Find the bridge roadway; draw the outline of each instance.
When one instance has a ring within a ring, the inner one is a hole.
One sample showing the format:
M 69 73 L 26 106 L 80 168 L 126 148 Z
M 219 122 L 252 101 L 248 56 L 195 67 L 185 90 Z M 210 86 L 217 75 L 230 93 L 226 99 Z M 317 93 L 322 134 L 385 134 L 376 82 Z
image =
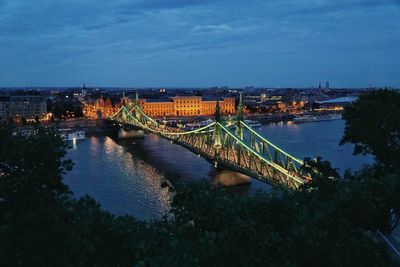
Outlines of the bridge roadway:
M 131 125 L 158 135 L 178 144 L 203 157 L 211 162 L 216 166 L 220 165 L 244 174 L 254 177 L 271 184 L 295 189 L 311 180 L 307 173 L 302 169 L 303 161 L 292 156 L 270 142 L 255 131 L 243 121 L 242 108 L 242 101 L 240 102 L 236 118 L 228 121 L 222 121 L 219 106 L 217 102 L 215 121 L 206 126 L 190 131 L 185 131 L 160 124 L 152 118 L 145 114 L 141 107 L 136 103 L 130 106 L 124 106 L 109 119 L 117 122 L 123 124 Z

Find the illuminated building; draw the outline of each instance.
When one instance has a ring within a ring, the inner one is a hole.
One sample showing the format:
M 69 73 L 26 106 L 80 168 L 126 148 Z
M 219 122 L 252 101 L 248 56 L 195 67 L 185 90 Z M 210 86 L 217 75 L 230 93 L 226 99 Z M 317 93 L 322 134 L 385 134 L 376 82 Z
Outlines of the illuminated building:
M 216 105 L 218 99 L 222 115 L 223 114 L 235 114 L 235 98 L 231 97 L 225 97 L 212 99 L 204 98 L 200 96 L 176 96 L 171 98 L 151 99 L 141 99 L 133 100 L 127 97 L 123 97 L 119 103 L 113 105 L 108 97 L 105 101 L 102 97 L 96 101 L 93 105 L 87 104 L 84 105 L 83 110 L 86 117 L 93 118 L 105 118 L 110 116 L 117 112 L 122 105 L 124 104 L 129 106 L 134 101 L 138 101 L 138 103 L 145 113 L 152 117 L 177 116 L 206 116 L 215 114 Z
M 110 98 L 107 98 L 105 101 L 102 96 L 101 98 L 96 101 L 93 105 L 89 104 L 85 104 L 83 107 L 83 112 L 85 117 L 92 118 L 96 118 L 98 119 L 105 118 L 109 117 L 117 112 L 122 105 L 122 103 L 118 103 L 114 105 L 112 103 Z
M 174 104 L 172 100 L 170 99 L 140 99 L 139 98 L 138 103 L 147 115 L 155 117 L 160 116 L 173 116 L 175 113 Z M 127 102 L 129 105 L 129 100 Z
M 9 119 L 13 119 L 14 121 L 19 122 L 24 118 L 28 121 L 32 121 L 36 118 L 41 120 L 47 118 L 47 106 L 45 98 L 38 96 L 12 96 L 8 97 L 3 97 L 0 100 L 0 120 L 4 121 Z
M 229 97 L 225 97 L 217 99 L 210 99 L 204 98 L 200 96 L 176 96 L 169 99 L 138 99 L 138 103 L 147 115 L 154 117 L 167 116 L 189 116 L 214 115 L 216 107 L 217 100 L 219 100 L 219 104 L 221 109 L 222 114 L 235 114 L 235 98 Z M 128 104 L 133 100 L 127 99 L 124 101 Z
M 313 110 L 322 111 L 340 111 L 345 109 L 343 108 L 349 105 L 353 102 L 357 100 L 357 98 L 355 97 L 339 97 L 341 98 L 337 98 L 328 100 L 320 101 L 316 101 L 313 106 L 314 106 Z

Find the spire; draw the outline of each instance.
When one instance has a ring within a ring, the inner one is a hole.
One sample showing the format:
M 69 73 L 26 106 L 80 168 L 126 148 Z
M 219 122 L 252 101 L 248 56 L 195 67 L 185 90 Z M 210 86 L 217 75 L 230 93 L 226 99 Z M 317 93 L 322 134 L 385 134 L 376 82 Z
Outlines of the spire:
M 136 92 L 135 101 L 137 105 L 139 99 L 137 90 Z

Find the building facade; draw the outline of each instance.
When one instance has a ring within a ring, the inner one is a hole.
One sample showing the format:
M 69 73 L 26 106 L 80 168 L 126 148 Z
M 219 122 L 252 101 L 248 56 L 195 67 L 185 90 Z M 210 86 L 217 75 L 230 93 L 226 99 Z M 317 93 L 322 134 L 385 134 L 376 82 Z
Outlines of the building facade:
M 0 121 L 7 121 L 9 118 L 9 97 L 0 97 Z
M 172 99 L 139 99 L 138 102 L 139 105 L 143 110 L 146 114 L 152 117 L 167 116 L 173 116 L 175 111 L 174 110 L 174 104 L 172 100 Z
M 175 116 L 203 116 L 214 115 L 215 113 L 217 101 L 218 99 L 222 115 L 223 114 L 235 114 L 235 98 L 231 97 L 226 97 L 215 99 L 204 99 L 200 96 L 176 96 L 169 99 L 139 99 L 138 103 L 145 113 L 152 117 Z M 128 99 L 124 101 L 128 104 L 133 101 Z
M 83 110 L 84 116 L 89 118 L 96 119 L 106 118 L 111 116 L 117 112 L 120 108 L 122 106 L 122 102 L 120 103 L 113 104 L 110 98 L 108 98 L 104 99 L 102 96 L 101 98 L 95 101 L 94 103 L 90 104 L 84 104 L 83 106 Z
M 231 97 L 227 97 L 211 99 L 204 99 L 200 96 L 175 96 L 175 97 L 160 99 L 138 99 L 137 102 L 144 112 L 151 117 L 191 116 L 206 116 L 215 114 L 217 99 L 220 105 L 221 113 L 226 115 L 235 113 L 235 98 Z M 117 112 L 123 104 L 130 106 L 129 105 L 133 104 L 135 100 L 125 97 L 118 103 L 112 103 L 109 98 L 103 99 L 102 97 L 91 104 L 84 104 L 83 111 L 85 116 L 91 118 L 106 118 L 111 116 Z
M 35 118 L 44 119 L 47 117 L 47 106 L 45 98 L 38 96 L 11 96 L 9 97 L 2 97 L 0 100 L 0 114 L 1 120 L 5 121 L 11 119 L 17 122 L 19 122 L 24 118 L 29 121 L 30 120 L 35 120 Z

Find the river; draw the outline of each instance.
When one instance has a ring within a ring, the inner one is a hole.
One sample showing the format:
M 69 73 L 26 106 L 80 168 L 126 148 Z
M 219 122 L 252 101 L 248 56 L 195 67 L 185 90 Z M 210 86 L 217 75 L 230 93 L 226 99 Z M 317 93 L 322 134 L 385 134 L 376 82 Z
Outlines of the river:
M 88 194 L 100 202 L 103 208 L 117 215 L 130 214 L 139 219 L 155 219 L 159 218 L 168 211 L 171 199 L 167 188 L 161 188 L 160 184 L 164 181 L 166 176 L 174 176 L 184 181 L 206 179 L 211 181 L 234 176 L 243 177 L 243 175 L 227 170 L 217 170 L 206 160 L 179 146 L 152 134 L 146 134 L 145 138 L 130 140 L 119 140 L 112 136 L 92 136 L 74 143 L 68 152 L 67 157 L 73 160 L 75 164 L 73 170 L 65 175 L 64 182 L 68 184 L 77 197 Z M 352 145 L 339 146 L 338 144 L 343 133 L 344 121 L 340 120 L 315 122 L 301 124 L 283 123 L 264 125 L 257 129 L 265 137 L 289 153 L 299 158 L 321 156 L 342 172 L 349 168 L 357 170 L 364 164 L 373 162 L 370 157 L 360 156 L 356 157 L 352 155 Z M 244 185 L 228 188 L 230 192 L 242 194 L 250 194 L 258 190 L 269 190 L 271 186 L 252 178 L 251 183 Z

